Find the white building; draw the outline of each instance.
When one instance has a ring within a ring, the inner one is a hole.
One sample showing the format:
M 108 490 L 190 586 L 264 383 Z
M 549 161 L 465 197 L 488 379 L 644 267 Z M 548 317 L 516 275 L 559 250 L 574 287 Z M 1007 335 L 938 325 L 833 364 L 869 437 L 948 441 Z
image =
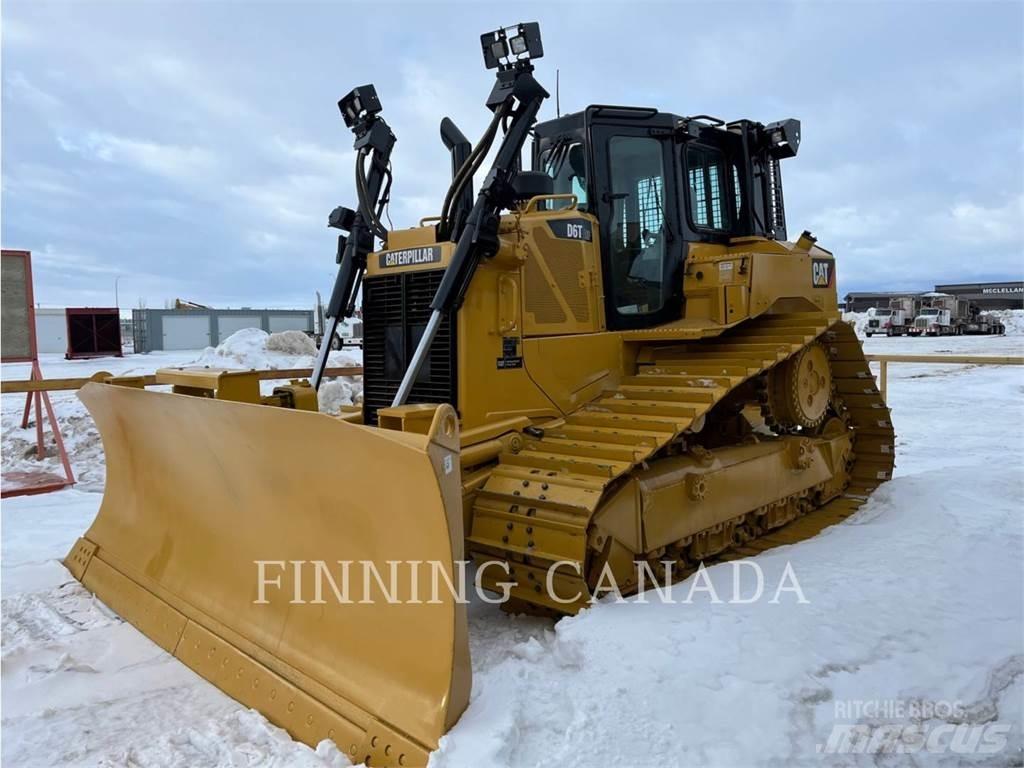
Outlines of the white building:
M 38 353 L 56 353 L 63 354 L 67 352 L 67 325 L 65 308 L 35 308 L 35 325 L 37 348 Z

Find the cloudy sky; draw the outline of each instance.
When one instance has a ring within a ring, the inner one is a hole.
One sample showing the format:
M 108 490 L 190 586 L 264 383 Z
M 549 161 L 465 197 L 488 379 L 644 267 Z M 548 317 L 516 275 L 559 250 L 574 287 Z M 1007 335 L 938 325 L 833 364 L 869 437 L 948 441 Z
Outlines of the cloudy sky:
M 789 231 L 812 230 L 839 258 L 840 290 L 926 288 L 937 282 L 1021 278 L 1024 266 L 1024 3 L 662 3 L 471 5 L 303 2 L 169 2 L 4 0 L 2 11 L 2 242 L 34 251 L 37 300 L 44 305 L 111 305 L 118 276 L 121 306 L 161 307 L 176 296 L 223 306 L 310 306 L 316 289 L 328 294 L 334 275 L 334 237 L 324 224 L 335 204 L 354 205 L 351 141 L 334 104 L 351 86 L 373 81 L 398 138 L 391 219 L 399 227 L 439 212 L 450 164 L 438 136 L 439 120 L 449 114 L 472 139 L 486 124 L 485 100 L 493 76 L 483 69 L 477 35 L 520 20 L 540 20 L 547 54 L 539 63 L 538 78 L 553 91 L 556 67 L 561 70 L 562 112 L 597 103 L 648 105 L 679 113 L 804 121 L 800 156 L 783 164 Z M 555 116 L 552 98 L 541 117 Z

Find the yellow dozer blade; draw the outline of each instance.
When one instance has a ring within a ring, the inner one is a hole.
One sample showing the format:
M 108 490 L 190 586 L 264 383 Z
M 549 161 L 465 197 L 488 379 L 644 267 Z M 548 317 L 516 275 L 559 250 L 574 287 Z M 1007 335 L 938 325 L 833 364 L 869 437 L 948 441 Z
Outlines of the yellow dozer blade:
M 223 691 L 311 746 L 329 737 L 357 763 L 420 765 L 469 702 L 470 677 L 465 608 L 444 585 L 446 577 L 457 583 L 456 561 L 464 558 L 456 416 L 451 406 L 439 406 L 426 436 L 365 427 L 316 413 L 92 383 L 79 393 L 99 428 L 106 457 L 106 489 L 99 515 L 65 561 L 74 576 L 131 624 Z M 440 564 L 439 590 L 431 591 L 428 578 L 409 579 L 409 562 Z M 344 595 L 343 562 L 349 560 L 349 595 Z M 389 561 L 399 561 L 399 578 L 390 581 Z

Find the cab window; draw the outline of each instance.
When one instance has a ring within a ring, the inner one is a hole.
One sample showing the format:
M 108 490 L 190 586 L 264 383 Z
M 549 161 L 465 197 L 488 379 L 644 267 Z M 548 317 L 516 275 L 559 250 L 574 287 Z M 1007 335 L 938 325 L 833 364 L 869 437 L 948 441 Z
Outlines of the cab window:
M 666 299 L 665 181 L 663 147 L 658 139 L 636 136 L 613 136 L 609 141 L 611 220 L 608 247 L 612 281 L 612 296 L 617 312 L 626 315 L 640 315 L 656 312 L 662 308 Z
M 573 194 L 577 196 L 579 210 L 587 210 L 587 185 L 585 161 L 583 146 L 580 142 L 561 142 L 545 150 L 541 156 L 541 168 L 553 179 L 553 194 Z M 560 201 L 549 201 L 546 207 L 551 211 L 567 207 L 567 204 Z
M 735 203 L 735 209 L 737 220 L 741 220 L 744 214 L 740 179 L 737 164 L 732 164 L 732 179 Z
M 692 224 L 697 228 L 723 231 L 730 228 L 726 180 L 726 162 L 722 152 L 714 148 L 695 145 L 688 145 L 685 151 L 689 198 L 689 213 Z

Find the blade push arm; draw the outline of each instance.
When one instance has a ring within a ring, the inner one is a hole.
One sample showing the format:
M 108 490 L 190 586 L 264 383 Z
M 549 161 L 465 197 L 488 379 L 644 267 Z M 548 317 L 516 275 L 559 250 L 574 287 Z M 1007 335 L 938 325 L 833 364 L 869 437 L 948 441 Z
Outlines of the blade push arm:
M 356 211 L 340 206 L 330 214 L 328 225 L 349 234 L 338 236 L 338 254 L 339 270 L 326 311 L 326 322 L 312 377 L 312 387 L 319 389 L 336 329 L 341 319 L 351 317 L 354 312 L 355 302 L 366 266 L 368 254 L 374 250 L 374 237 L 387 241 L 387 232 L 380 223 L 380 215 L 387 201 L 390 184 L 390 154 L 396 138 L 383 118 L 378 116 L 381 107 L 373 85 L 358 87 L 340 100 L 338 105 L 346 124 L 355 134 L 354 148 L 357 154 L 355 175 L 358 204 Z

